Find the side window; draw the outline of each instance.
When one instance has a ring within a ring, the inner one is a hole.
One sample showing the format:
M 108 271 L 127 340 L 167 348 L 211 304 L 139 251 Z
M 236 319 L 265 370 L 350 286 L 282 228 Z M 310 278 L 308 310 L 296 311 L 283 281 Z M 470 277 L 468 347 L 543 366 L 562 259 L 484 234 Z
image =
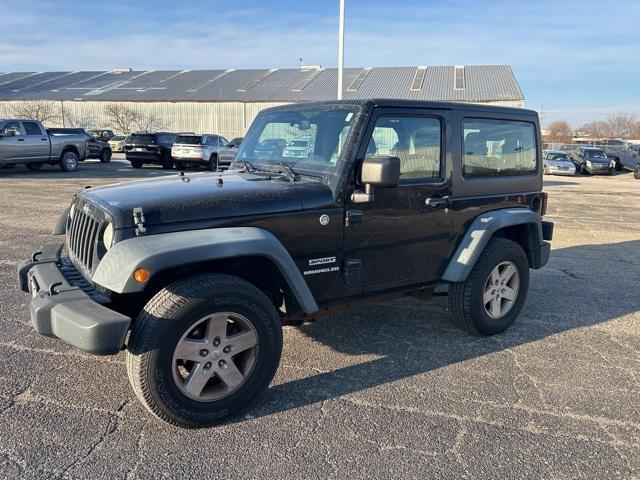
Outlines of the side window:
M 219 139 L 219 145 L 222 146 L 226 146 L 229 142 L 226 138 L 220 136 Z
M 38 124 L 34 122 L 24 121 L 22 123 L 26 133 L 26 135 L 31 136 L 42 136 L 42 133 L 40 128 Z
M 397 156 L 401 162 L 400 180 L 413 180 L 441 178 L 441 123 L 439 119 L 428 117 L 404 116 L 382 116 L 377 119 L 367 150 L 366 156 Z
M 24 134 L 24 133 L 21 126 L 19 122 L 12 121 L 5 124 L 0 133 L 9 133 L 7 132 L 13 131 L 15 136 L 25 135 Z
M 463 175 L 469 178 L 523 175 L 535 173 L 537 168 L 536 139 L 534 125 L 527 122 L 485 119 L 465 119 L 463 123 L 464 143 Z

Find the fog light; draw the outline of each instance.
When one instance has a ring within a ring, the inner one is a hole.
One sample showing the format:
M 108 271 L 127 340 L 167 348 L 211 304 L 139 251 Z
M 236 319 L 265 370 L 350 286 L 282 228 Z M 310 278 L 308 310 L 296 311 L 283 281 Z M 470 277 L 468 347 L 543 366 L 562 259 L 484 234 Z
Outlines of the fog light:
M 139 268 L 134 271 L 134 272 L 133 276 L 134 280 L 140 283 L 144 283 L 148 281 L 150 277 L 150 273 L 147 269 L 143 268 Z

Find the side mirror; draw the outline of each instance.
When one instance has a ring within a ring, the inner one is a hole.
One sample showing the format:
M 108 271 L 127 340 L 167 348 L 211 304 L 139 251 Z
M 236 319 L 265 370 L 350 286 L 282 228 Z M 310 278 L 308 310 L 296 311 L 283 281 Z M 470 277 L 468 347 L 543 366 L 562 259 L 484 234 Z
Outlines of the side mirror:
M 400 178 L 400 158 L 392 156 L 380 156 L 378 157 L 366 157 L 363 162 L 361 168 L 360 181 L 365 187 L 364 192 L 360 191 L 355 191 L 352 195 L 352 201 L 355 203 L 366 203 L 373 200 L 373 187 L 384 188 L 394 187 L 398 186 Z

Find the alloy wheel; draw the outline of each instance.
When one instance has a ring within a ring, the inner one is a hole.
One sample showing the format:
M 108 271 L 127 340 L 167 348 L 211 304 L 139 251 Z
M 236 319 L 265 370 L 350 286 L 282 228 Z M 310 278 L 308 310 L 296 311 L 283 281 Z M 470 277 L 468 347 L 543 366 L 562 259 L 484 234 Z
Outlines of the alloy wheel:
M 491 272 L 485 283 L 485 287 L 483 297 L 483 304 L 486 312 L 489 317 L 496 319 L 504 317 L 512 308 L 517 298 L 520 284 L 519 272 L 515 264 L 509 261 L 504 261 L 497 265 Z

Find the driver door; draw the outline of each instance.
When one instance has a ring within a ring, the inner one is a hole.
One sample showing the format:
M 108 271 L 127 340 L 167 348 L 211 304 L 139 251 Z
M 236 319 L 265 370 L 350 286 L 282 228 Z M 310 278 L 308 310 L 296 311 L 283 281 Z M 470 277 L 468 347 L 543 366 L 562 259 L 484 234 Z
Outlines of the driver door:
M 0 138 L 0 163 L 18 163 L 24 160 L 27 153 L 27 144 L 25 140 L 26 137 L 19 121 L 10 121 L 5 123 L 0 132 L 1 133 L 6 133 L 10 131 L 14 131 L 14 135 Z
M 375 188 L 373 200 L 367 203 L 352 203 L 351 192 L 362 187 L 354 183 L 347 189 L 344 243 L 344 280 L 349 286 L 362 288 L 364 292 L 391 289 L 405 285 L 438 281 L 444 269 L 452 246 L 451 225 L 448 198 L 451 193 L 450 177 L 447 173 L 445 152 L 450 151 L 447 146 L 451 141 L 445 128 L 449 114 L 445 111 L 414 109 L 379 109 L 374 114 L 367 131 L 355 165 L 359 165 L 366 156 L 397 156 L 401 162 L 400 185 L 390 188 Z

